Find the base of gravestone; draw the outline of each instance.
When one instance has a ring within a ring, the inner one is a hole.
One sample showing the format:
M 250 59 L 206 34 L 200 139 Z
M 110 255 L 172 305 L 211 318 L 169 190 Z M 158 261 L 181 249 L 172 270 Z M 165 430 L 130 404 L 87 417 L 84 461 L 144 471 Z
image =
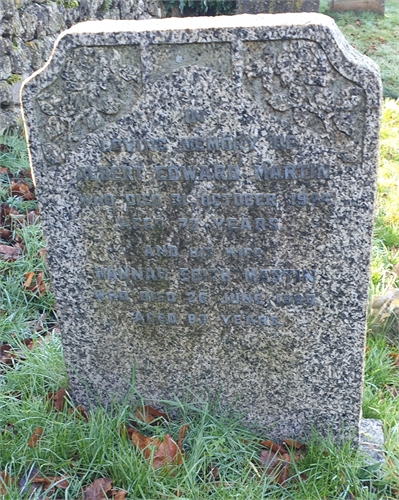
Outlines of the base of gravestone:
M 383 15 L 385 10 L 385 0 L 330 0 L 328 5 L 328 9 L 333 12 L 356 11 L 369 11 L 377 13 Z
M 378 473 L 385 460 L 383 452 L 384 438 L 382 425 L 382 421 L 377 419 L 366 419 L 362 418 L 360 424 L 360 434 L 359 451 L 363 453 L 365 457 L 365 469 L 370 472 Z
M 307 12 L 318 12 L 319 8 L 320 0 L 237 0 L 236 14 L 254 14 L 267 13 L 271 14 L 282 13 Z

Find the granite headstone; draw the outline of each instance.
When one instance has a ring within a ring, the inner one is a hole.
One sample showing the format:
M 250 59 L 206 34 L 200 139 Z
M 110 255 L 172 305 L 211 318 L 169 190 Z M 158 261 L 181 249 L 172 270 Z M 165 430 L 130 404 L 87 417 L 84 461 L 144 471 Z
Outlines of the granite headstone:
M 248 425 L 261 425 L 274 440 L 288 436 L 306 439 L 312 427 L 321 432 L 331 431 L 336 438 L 358 438 L 362 388 L 364 340 L 381 91 L 379 75 L 374 63 L 351 48 L 330 18 L 317 14 L 285 14 L 210 18 L 89 22 L 78 25 L 60 35 L 49 63 L 24 83 L 22 97 L 27 134 L 48 253 L 49 267 L 60 320 L 71 393 L 77 405 L 104 404 L 125 398 L 132 384 L 143 397 L 154 402 L 192 394 L 194 399 L 219 396 L 222 406 L 241 412 Z

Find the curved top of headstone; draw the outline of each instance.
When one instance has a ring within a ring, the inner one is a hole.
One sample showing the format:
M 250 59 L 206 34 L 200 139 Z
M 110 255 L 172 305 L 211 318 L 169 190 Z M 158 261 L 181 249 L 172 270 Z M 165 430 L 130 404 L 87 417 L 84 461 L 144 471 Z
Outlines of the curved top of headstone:
M 267 39 L 292 39 L 304 37 L 317 42 L 324 46 L 328 44 L 328 53 L 331 64 L 341 66 L 342 72 L 346 72 L 345 63 L 350 63 L 366 69 L 379 80 L 379 70 L 376 63 L 353 48 L 345 38 L 332 18 L 318 13 L 288 13 L 284 14 L 261 14 L 255 15 L 247 14 L 232 16 L 156 19 L 144 20 L 113 20 L 91 21 L 80 23 L 61 33 L 55 43 L 52 56 L 44 66 L 30 76 L 23 84 L 25 86 L 40 74 L 51 64 L 55 51 L 59 52 L 67 50 L 73 46 L 95 43 L 99 45 L 107 45 L 111 42 L 120 45 L 147 40 L 147 43 L 176 43 L 210 41 L 209 35 L 216 41 L 220 38 L 217 33 L 221 31 L 233 33 L 233 29 L 239 29 L 241 37 L 249 40 L 258 38 Z M 208 31 L 214 31 L 214 36 L 210 35 Z

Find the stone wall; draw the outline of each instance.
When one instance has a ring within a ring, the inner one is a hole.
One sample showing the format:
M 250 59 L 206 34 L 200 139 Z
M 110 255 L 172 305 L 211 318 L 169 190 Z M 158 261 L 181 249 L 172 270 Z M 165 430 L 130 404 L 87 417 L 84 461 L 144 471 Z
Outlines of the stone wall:
M 80 0 L 77 8 L 66 8 L 54 1 L 38 0 L 0 0 L 0 134 L 7 129 L 18 127 L 21 122 L 20 114 L 19 93 L 21 82 L 36 70 L 40 68 L 49 57 L 55 40 L 59 33 L 78 22 L 93 19 L 141 19 L 163 17 L 162 0 Z

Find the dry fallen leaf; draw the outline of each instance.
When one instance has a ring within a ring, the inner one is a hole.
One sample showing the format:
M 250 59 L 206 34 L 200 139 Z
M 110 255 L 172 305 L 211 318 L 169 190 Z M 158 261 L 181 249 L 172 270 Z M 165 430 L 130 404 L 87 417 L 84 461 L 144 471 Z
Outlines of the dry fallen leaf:
M 13 361 L 14 358 L 15 360 L 15 356 L 12 352 L 12 346 L 9 344 L 1 344 L 0 347 L 0 363 L 2 363 L 8 365 L 12 365 Z
M 21 256 L 22 252 L 22 250 L 20 246 L 19 246 L 0 245 L 0 257 L 2 260 L 9 261 L 14 261 L 19 257 Z
M 303 445 L 293 439 L 285 438 L 287 439 L 283 439 L 283 443 L 286 447 L 290 448 L 301 449 Z
M 272 441 L 270 440 L 264 440 L 260 442 L 260 445 L 268 449 L 269 449 L 275 453 L 279 452 L 281 449 L 281 447 Z
M 111 491 L 112 480 L 109 478 L 98 478 L 91 484 L 86 488 L 84 498 L 86 500 L 108 500 L 107 492 Z
M 66 398 L 67 394 L 65 389 L 61 388 L 59 391 L 50 393 L 47 395 L 47 399 L 50 403 L 55 409 L 57 411 L 61 411 L 64 407 L 66 402 Z
M 36 446 L 38 441 L 42 435 L 43 433 L 43 429 L 39 427 L 35 427 L 30 437 L 28 442 L 28 446 L 32 448 Z
M 31 272 L 26 273 L 24 276 L 26 280 L 24 284 L 24 288 L 28 291 L 32 293 L 37 293 L 38 297 L 44 294 L 46 290 L 46 286 L 44 282 L 44 274 L 41 270 L 35 274 Z M 32 285 L 33 277 L 35 277 L 35 283 Z
M 33 478 L 38 475 L 39 471 L 36 467 L 30 467 L 23 475 L 18 478 L 18 488 L 21 495 L 21 498 L 23 493 L 23 498 L 29 498 L 33 497 L 38 500 L 45 500 L 46 498 L 43 493 L 43 485 L 39 483 L 32 483 Z
M 30 186 L 26 183 L 24 181 L 18 180 L 12 180 L 11 183 L 11 194 L 14 196 L 18 196 L 23 197 L 24 200 L 31 200 L 35 199 L 35 195 L 30 191 Z
M 156 409 L 148 405 L 139 408 L 135 410 L 134 415 L 137 419 L 149 424 L 153 423 L 156 419 L 157 423 L 161 419 L 168 420 L 168 416 L 163 412 Z
M 34 272 L 29 272 L 24 274 L 25 281 L 23 287 L 28 290 L 31 285 L 32 280 L 35 274 Z
M 32 350 L 34 348 L 35 344 L 32 338 L 26 338 L 22 340 L 22 342 L 26 347 L 28 350 Z
M 387 385 L 385 384 L 384 386 L 387 391 L 390 392 L 391 397 L 398 397 L 399 395 L 399 388 L 393 386 Z M 380 398 L 383 399 L 383 396 Z
M 399 354 L 394 353 L 390 353 L 389 356 L 389 357 L 393 359 L 393 365 L 399 367 Z
M 131 436 L 132 444 L 143 452 L 144 458 L 149 459 L 151 455 L 152 449 L 160 447 L 161 442 L 158 438 L 145 436 L 133 429 Z
M 75 409 L 70 409 L 71 414 L 72 412 L 78 415 L 82 418 L 84 419 L 87 423 L 89 419 L 87 414 L 84 408 L 80 405 L 79 405 L 74 408 Z
M 182 454 L 180 449 L 175 441 L 173 440 L 169 434 L 166 434 L 163 441 L 158 447 L 153 456 L 152 463 L 153 467 L 156 469 L 163 467 L 167 465 L 177 465 L 182 463 Z
M 113 489 L 110 492 L 111 496 L 111 500 L 125 500 L 125 498 L 127 494 L 127 492 L 123 490 L 119 490 Z
M 262 450 L 259 459 L 264 468 L 267 475 L 271 476 L 273 481 L 283 485 L 289 478 L 290 468 L 290 464 L 303 458 L 303 454 L 299 451 L 304 446 L 295 440 L 287 438 L 283 440 L 283 444 L 280 446 L 269 440 L 262 441 L 260 444 L 268 449 Z M 304 481 L 306 478 L 301 476 Z M 294 454 L 291 450 L 295 450 Z
M 5 228 L 1 228 L 0 231 L 0 239 L 2 239 L 4 241 L 10 241 L 12 238 L 12 231 L 9 231 L 11 230 Z
M 9 474 L 5 471 L 1 471 L 0 474 L 0 495 L 5 495 L 7 492 L 7 487 L 11 485 L 13 481 Z
M 30 481 L 32 483 L 38 484 L 42 484 L 45 489 L 47 489 L 52 485 L 60 489 L 65 489 L 69 486 L 69 482 L 66 478 L 62 476 L 54 477 L 48 476 L 50 477 L 44 477 L 38 474 L 37 475 L 33 477 Z
M 29 225 L 33 225 L 38 223 L 39 219 L 40 218 L 38 213 L 37 212 L 33 210 L 34 211 L 29 211 L 26 216 L 26 223 Z

